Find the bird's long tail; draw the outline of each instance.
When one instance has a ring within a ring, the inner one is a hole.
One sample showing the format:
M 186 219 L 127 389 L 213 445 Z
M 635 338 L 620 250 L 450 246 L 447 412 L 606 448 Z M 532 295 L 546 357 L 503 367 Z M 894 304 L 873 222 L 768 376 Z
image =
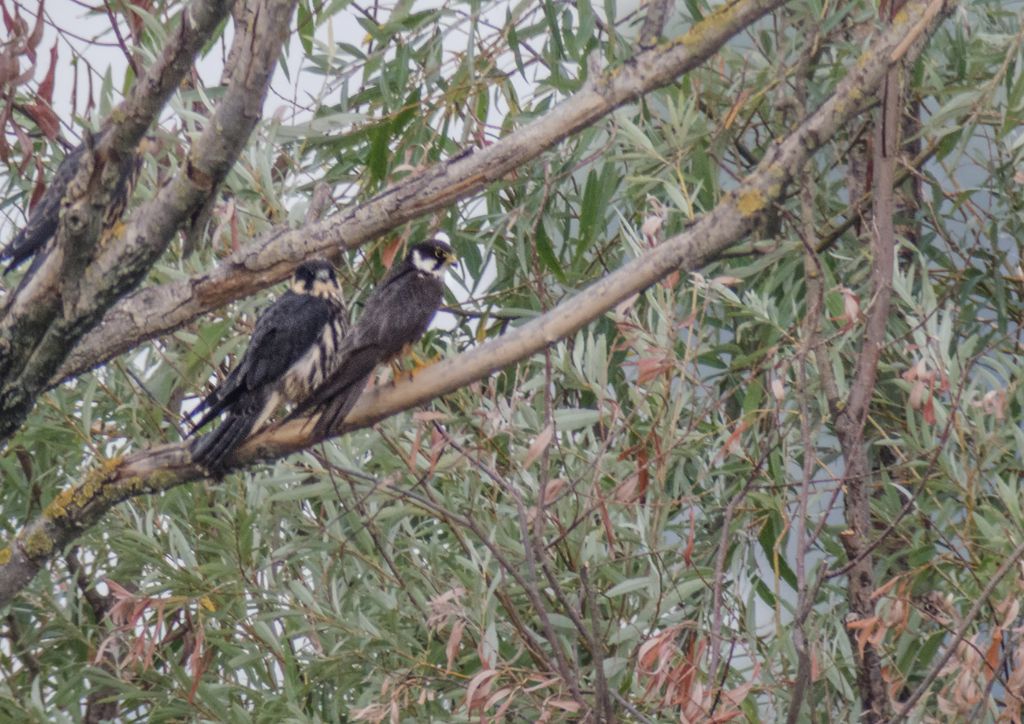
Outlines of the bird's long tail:
M 216 472 L 222 470 L 227 459 L 233 452 L 250 434 L 258 418 L 258 411 L 230 412 L 222 424 L 211 432 L 199 438 L 192 443 L 190 448 L 193 461 L 211 471 Z
M 314 428 L 316 436 L 324 438 L 337 432 L 360 396 L 370 378 L 369 373 L 361 378 L 356 380 L 348 385 L 335 396 L 326 402 L 319 406 L 320 415 Z

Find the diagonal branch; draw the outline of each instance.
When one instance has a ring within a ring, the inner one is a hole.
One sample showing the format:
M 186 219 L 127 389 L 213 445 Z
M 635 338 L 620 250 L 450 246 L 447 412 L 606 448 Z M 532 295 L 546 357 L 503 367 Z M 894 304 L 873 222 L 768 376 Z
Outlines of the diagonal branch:
M 210 272 L 187 279 L 138 290 L 107 311 L 103 324 L 83 339 L 50 382 L 51 386 L 84 372 L 148 340 L 174 330 L 202 314 L 249 295 L 284 279 L 303 259 L 361 245 L 409 221 L 473 195 L 566 138 L 644 94 L 668 84 L 711 57 L 731 37 L 782 4 L 785 0 L 741 0 L 727 4 L 681 37 L 638 54 L 621 66 L 592 79 L 585 87 L 546 114 L 484 149 L 470 150 L 400 180 L 370 200 L 316 223 L 294 229 L 276 228 L 230 257 Z
M 195 0 L 183 14 L 179 27 L 172 32 L 161 55 L 140 80 L 134 84 L 125 101 L 112 112 L 108 121 L 113 123 L 112 131 L 105 136 L 100 146 L 101 156 L 105 151 L 125 156 L 133 151 L 191 68 L 195 57 L 226 18 L 231 5 L 230 0 Z
M 783 194 L 785 186 L 820 146 L 862 109 L 891 66 L 890 53 L 907 36 L 909 25 L 921 17 L 927 2 L 918 0 L 906 4 L 900 21 L 878 36 L 839 85 L 835 93 L 783 141 L 770 148 L 758 168 L 712 210 L 684 233 L 671 238 L 537 318 L 499 338 L 422 371 L 413 382 L 371 389 L 362 396 L 340 432 L 361 428 L 455 390 L 536 353 L 577 331 L 631 295 L 639 292 L 679 268 L 694 269 L 704 265 L 729 246 L 737 243 Z M 0 549 L 0 607 L 8 604 L 54 554 L 92 525 L 116 504 L 134 496 L 157 493 L 205 476 L 192 464 L 185 444 L 167 444 L 102 463 L 78 484 L 59 494 L 36 520 L 26 526 L 6 548 Z M 278 458 L 316 443 L 308 420 L 296 420 L 259 434 L 237 452 L 233 463 L 237 468 L 261 460 Z M 926 30 L 930 33 L 938 23 L 931 21 Z
M 104 314 L 118 299 L 136 287 L 176 233 L 219 187 L 258 121 L 269 84 L 286 37 L 296 0 L 258 0 L 254 21 L 234 38 L 244 57 L 230 79 L 228 88 L 179 172 L 155 197 L 135 213 L 123 232 L 110 240 L 92 261 L 70 279 L 59 246 L 17 290 L 0 325 L 0 333 L 9 344 L 0 372 L 0 440 L 14 433 L 34 404 L 36 398 L 66 359 L 69 348 L 102 319 Z M 145 132 L 147 116 L 158 109 L 157 98 L 140 92 L 128 98 L 126 129 L 117 128 L 105 136 L 103 144 L 130 144 Z M 94 211 L 92 238 L 85 241 L 94 245 L 104 204 L 90 203 L 88 196 L 84 201 Z M 190 66 L 191 59 L 176 56 L 167 63 L 177 71 Z M 169 91 L 164 78 L 157 78 L 157 91 Z M 73 280 L 75 291 L 69 299 L 65 287 Z M 210 33 L 215 26 L 212 16 L 205 19 Z M 227 8 L 220 4 L 221 20 Z

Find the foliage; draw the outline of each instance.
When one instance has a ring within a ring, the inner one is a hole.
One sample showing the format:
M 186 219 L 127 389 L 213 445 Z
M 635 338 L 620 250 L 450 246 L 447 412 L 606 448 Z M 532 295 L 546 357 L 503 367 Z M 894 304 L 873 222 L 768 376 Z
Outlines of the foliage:
M 847 633 L 845 576 L 825 577 L 845 564 L 842 454 L 817 359 L 826 359 L 841 397 L 849 393 L 870 300 L 870 218 L 850 205 L 871 188 L 863 164 L 872 123 L 865 114 L 819 152 L 770 224 L 700 273 L 676 273 L 544 354 L 412 412 L 271 465 L 123 504 L 39 577 L 7 612 L 0 649 L 0 713 L 4 719 L 81 720 L 98 695 L 117 700 L 124 720 L 300 721 L 573 720 L 589 706 L 649 720 L 783 720 L 790 708 L 799 661 L 793 634 L 799 592 L 813 596 L 806 629 L 812 667 L 804 714 L 847 721 L 860 713 L 855 647 L 877 645 L 894 706 L 923 681 L 964 620 L 969 634 L 915 709 L 916 716 L 1014 720 L 1024 694 L 1019 608 L 1024 570 L 1015 569 L 995 586 L 973 621 L 965 617 L 1024 534 L 1019 488 L 1024 446 L 1021 346 L 1024 79 L 1020 4 L 967 4 L 944 24 L 908 75 L 908 162 L 902 168 L 899 264 L 868 424 L 878 612 Z M 450 238 L 462 260 L 446 299 L 460 314 L 441 314 L 421 354 L 450 356 L 538 314 L 706 213 L 782 137 L 827 96 L 855 61 L 875 4 L 799 1 L 737 37 L 705 66 L 595 124 L 473 199 L 416 221 L 347 258 L 340 272 L 354 307 L 408 241 L 441 232 Z M 210 235 L 194 251 L 178 242 L 152 271 L 150 283 L 196 274 L 275 223 L 301 224 L 316 184 L 327 183 L 337 206 L 364 200 L 415 169 L 495 141 L 576 91 L 598 64 L 619 65 L 635 51 L 643 13 L 612 3 L 359 3 L 301 0 L 295 37 L 264 115 L 213 213 Z M 50 392 L 0 457 L 5 539 L 94 462 L 178 437 L 181 405 L 237 359 L 265 297 L 244 299 Z M 49 99 L 42 65 L 37 79 L 6 88 L 13 110 L 4 129 L 2 203 L 9 232 L 80 126 L 65 122 L 59 139 L 30 107 Z M 159 126 L 160 153 L 148 159 L 136 201 L 152 193 L 187 154 L 187 135 L 202 125 L 218 95 L 219 41 Z M 96 47 L 82 46 L 55 13 L 45 29 L 64 61 L 75 46 L 75 101 L 53 98 L 87 120 L 109 108 L 135 76 Z M 118 25 L 146 63 L 180 2 L 116 4 Z M 814 267 L 825 286 L 821 358 L 807 354 L 808 269 Z M 675 7 L 663 35 L 674 38 L 711 10 L 705 1 Z M 722 670 L 708 672 L 715 617 L 722 627 Z

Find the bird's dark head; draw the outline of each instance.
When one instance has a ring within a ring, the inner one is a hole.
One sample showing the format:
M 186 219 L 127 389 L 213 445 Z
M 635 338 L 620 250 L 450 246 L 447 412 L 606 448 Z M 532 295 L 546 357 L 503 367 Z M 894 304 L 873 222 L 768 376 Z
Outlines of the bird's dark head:
M 321 259 L 314 259 L 305 262 L 297 267 L 293 275 L 291 286 L 292 291 L 297 294 L 306 294 L 326 298 L 340 298 L 340 289 L 334 268 L 328 261 Z
M 446 242 L 436 239 L 433 239 L 416 244 L 409 251 L 405 261 L 411 263 L 417 270 L 442 279 L 447 268 L 457 263 L 457 258 L 451 246 Z

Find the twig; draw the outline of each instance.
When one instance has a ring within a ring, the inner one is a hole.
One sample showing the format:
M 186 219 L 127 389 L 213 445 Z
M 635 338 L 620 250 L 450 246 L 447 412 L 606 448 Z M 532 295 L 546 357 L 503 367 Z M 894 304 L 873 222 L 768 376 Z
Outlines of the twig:
M 117 41 L 118 45 L 125 57 L 128 64 L 137 79 L 139 76 L 138 68 L 134 57 L 129 49 L 125 40 L 121 33 L 117 20 L 110 6 L 109 0 L 104 0 L 104 8 Z
M 604 656 L 602 640 L 598 626 L 599 612 L 595 589 L 590 584 L 588 572 L 588 566 L 585 564 L 580 567 L 579 573 L 581 585 L 585 593 L 591 620 L 591 629 L 589 633 L 589 639 L 595 674 L 595 683 L 598 706 L 602 721 L 609 723 L 614 721 L 613 713 L 609 696 L 609 689 L 604 673 Z
M 744 486 L 733 496 L 725 510 L 716 553 L 712 585 L 712 620 L 710 634 L 710 659 L 708 669 L 708 679 L 714 682 L 721 657 L 721 632 L 723 621 L 722 601 L 725 575 L 725 562 L 728 553 L 731 534 L 730 527 L 735 511 L 753 487 L 759 472 L 770 455 L 772 448 L 766 445 L 760 457 L 749 473 Z M 715 698 L 712 704 L 710 713 L 714 712 L 720 696 L 720 687 L 715 691 Z

